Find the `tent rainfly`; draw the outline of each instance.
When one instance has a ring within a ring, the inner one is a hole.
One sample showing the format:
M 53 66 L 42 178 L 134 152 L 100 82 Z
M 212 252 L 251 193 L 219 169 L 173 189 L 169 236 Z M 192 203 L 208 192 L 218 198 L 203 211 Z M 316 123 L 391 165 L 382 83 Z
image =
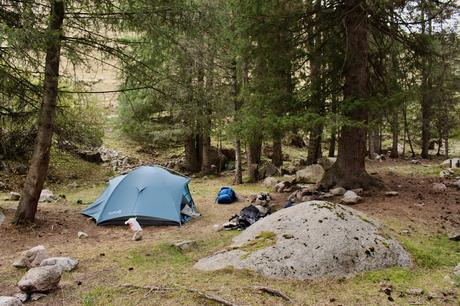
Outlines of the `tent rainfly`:
M 109 185 L 96 201 L 87 208 L 82 211 L 83 215 L 93 218 L 97 225 L 102 225 L 123 224 L 128 219 L 132 217 L 137 217 L 137 221 L 142 225 L 163 225 L 172 224 L 178 225 L 191 219 L 192 215 L 197 214 L 195 210 L 195 206 L 188 187 L 189 178 L 171 173 L 167 169 L 157 166 L 142 166 L 125 175 L 118 176 L 109 181 Z

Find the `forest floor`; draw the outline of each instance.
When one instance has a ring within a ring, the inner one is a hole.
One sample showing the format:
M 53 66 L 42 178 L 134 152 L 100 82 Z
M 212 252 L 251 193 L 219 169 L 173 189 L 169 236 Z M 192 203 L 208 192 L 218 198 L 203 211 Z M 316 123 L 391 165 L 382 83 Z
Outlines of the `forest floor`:
M 57 256 L 70 256 L 81 261 L 76 271 L 64 274 L 60 289 L 32 305 L 215 305 L 199 295 L 186 289 L 191 288 L 222 297 L 239 305 L 285 305 L 285 300 L 255 290 L 252 286 L 261 285 L 281 290 L 299 305 L 460 305 L 458 299 L 460 279 L 452 274 L 453 269 L 460 261 L 460 243 L 448 240 L 447 233 L 460 227 L 460 191 L 452 188 L 445 193 L 436 194 L 431 191 L 431 183 L 440 181 L 438 162 L 427 162 L 422 165 L 413 165 L 403 160 L 367 163 L 368 170 L 382 178 L 388 190 L 398 190 L 399 196 L 386 198 L 383 191 L 365 191 L 364 202 L 353 207 L 382 222 L 412 255 L 415 265 L 411 268 L 395 268 L 363 273 L 347 279 L 323 279 L 312 281 L 295 281 L 266 279 L 253 271 L 228 269 L 214 272 L 200 272 L 192 267 L 196 261 L 227 246 L 238 232 L 234 231 L 215 232 L 212 225 L 224 223 L 248 203 L 246 197 L 253 193 L 267 190 L 259 184 L 247 184 L 234 187 L 241 200 L 233 205 L 216 205 L 213 201 L 219 188 L 232 182 L 230 176 L 199 178 L 193 179 L 190 186 L 193 197 L 202 216 L 180 227 L 146 227 L 143 232 L 143 241 L 134 242 L 127 228 L 120 226 L 99 227 L 78 213 L 97 197 L 106 185 L 99 179 L 108 173 L 99 173 L 94 180 L 84 181 L 91 174 L 81 175 L 80 187 L 72 188 L 66 185 L 53 185 L 56 194 L 66 194 L 66 200 L 39 205 L 37 225 L 27 228 L 17 228 L 10 224 L 17 202 L 3 201 L 7 194 L 0 194 L 0 208 L 6 216 L 4 224 L 0 226 L 0 294 L 5 295 L 16 293 L 15 285 L 25 272 L 12 267 L 11 263 L 20 252 L 40 244 L 46 246 L 50 254 Z M 170 245 L 183 240 L 196 240 L 198 245 L 184 252 Z M 392 303 L 380 289 L 382 282 L 393 284 Z M 126 288 L 126 284 L 137 286 L 155 286 L 173 288 L 175 290 L 153 291 L 136 287 Z M 423 288 L 425 294 L 414 296 L 405 293 L 409 288 Z M 282 206 L 288 194 L 275 194 L 275 200 Z M 90 236 L 86 239 L 77 239 L 77 231 L 84 231 Z M 80 199 L 84 205 L 75 204 Z

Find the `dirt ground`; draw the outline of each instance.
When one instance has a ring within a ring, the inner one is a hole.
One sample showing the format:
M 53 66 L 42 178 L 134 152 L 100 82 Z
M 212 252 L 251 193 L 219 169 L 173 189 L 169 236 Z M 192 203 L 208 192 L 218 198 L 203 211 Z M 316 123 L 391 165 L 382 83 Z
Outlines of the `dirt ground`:
M 414 268 L 405 272 L 395 271 L 379 274 L 368 274 L 341 282 L 326 280 L 311 282 L 266 280 L 252 272 L 238 272 L 230 271 L 207 273 L 195 271 L 192 267 L 193 263 L 203 256 L 211 254 L 229 243 L 235 233 L 213 231 L 213 225 L 225 222 L 247 204 L 246 197 L 253 192 L 266 190 L 259 185 L 244 185 L 235 187 L 240 199 L 238 203 L 230 205 L 214 205 L 214 197 L 220 187 L 230 183 L 230 177 L 194 179 L 190 187 L 199 211 L 204 215 L 181 227 L 145 227 L 143 233 L 144 240 L 137 242 L 130 241 L 131 233 L 124 227 L 107 226 L 97 227 L 94 222 L 79 214 L 83 206 L 64 201 L 48 204 L 40 204 L 36 224 L 26 228 L 19 228 L 11 225 L 16 202 L 0 201 L 0 205 L 6 217 L 4 224 L 0 226 L 0 295 L 11 295 L 18 291 L 15 286 L 24 272 L 15 269 L 10 265 L 20 252 L 40 244 L 44 244 L 53 256 L 69 256 L 80 260 L 79 268 L 75 272 L 67 273 L 61 282 L 61 289 L 34 303 L 34 305 L 200 305 L 212 303 L 191 292 L 180 290 L 176 293 L 151 293 L 146 297 L 147 292 L 141 289 L 132 291 L 119 288 L 124 284 L 162 285 L 197 288 L 203 291 L 211 291 L 243 305 L 256 304 L 279 305 L 284 303 L 280 298 L 245 291 L 248 285 L 257 283 L 284 289 L 299 305 L 406 305 L 412 302 L 418 302 L 429 305 L 459 305 L 457 282 L 447 279 L 455 261 L 460 259 L 460 243 L 448 242 L 446 249 L 437 246 L 437 239 L 445 239 L 447 233 L 460 228 L 460 191 L 450 186 L 446 193 L 436 194 L 431 189 L 432 183 L 443 181 L 433 174 L 438 172 L 435 162 L 424 165 L 411 165 L 406 161 L 385 161 L 381 163 L 375 162 L 368 163 L 369 171 L 383 180 L 387 190 L 399 191 L 399 196 L 386 197 L 383 190 L 363 191 L 363 203 L 352 206 L 386 225 L 391 233 L 402 242 L 404 246 L 421 258 Z M 385 294 L 379 292 L 379 282 L 386 281 L 401 282 L 399 290 L 404 290 L 406 279 L 399 280 L 396 273 L 407 273 L 407 285 L 419 285 L 438 294 L 439 298 L 401 296 L 390 302 Z M 173 242 L 188 239 L 199 240 L 198 250 L 178 254 L 167 247 Z M 434 241 L 433 252 L 440 251 L 447 261 L 430 266 L 429 241 Z M 281 207 L 289 194 L 274 194 L 275 200 Z M 88 201 L 97 197 L 103 186 L 99 186 L 88 195 Z M 77 239 L 77 231 L 84 231 L 90 236 L 86 239 Z M 333 198 L 331 202 L 338 202 L 340 198 Z M 412 241 L 417 241 L 417 246 L 412 245 Z M 0 199 L 7 196 L 0 193 Z M 452 181 L 444 180 L 447 185 Z

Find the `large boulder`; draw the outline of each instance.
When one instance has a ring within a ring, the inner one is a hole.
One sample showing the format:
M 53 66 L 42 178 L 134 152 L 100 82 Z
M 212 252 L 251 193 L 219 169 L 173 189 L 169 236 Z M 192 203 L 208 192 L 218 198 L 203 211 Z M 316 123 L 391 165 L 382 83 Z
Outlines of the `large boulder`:
M 348 207 L 323 201 L 310 201 L 280 210 L 256 222 L 239 235 L 234 238 L 231 246 L 209 257 L 199 260 L 194 267 L 201 270 L 209 271 L 222 269 L 229 266 L 239 269 L 251 269 L 271 278 L 298 279 L 313 279 L 326 276 L 339 277 L 350 276 L 358 272 L 381 269 L 394 266 L 411 266 L 411 260 L 409 254 L 394 240 L 387 238 L 382 229 L 377 223 L 361 213 Z
M 63 271 L 71 271 L 75 269 L 78 265 L 79 261 L 68 257 L 53 257 L 45 259 L 41 262 L 40 266 L 44 267 L 45 266 L 51 266 L 56 265 L 60 267 Z
M 27 272 L 18 283 L 18 287 L 21 291 L 29 293 L 38 292 L 45 293 L 57 289 L 57 287 L 61 278 L 62 270 L 58 265 L 54 265 L 50 266 L 46 266 L 33 268 L 28 271 Z
M 306 167 L 296 172 L 296 179 L 298 183 L 318 183 L 322 178 L 325 172 L 322 166 L 318 164 L 314 164 Z
M 16 259 L 13 263 L 13 266 L 17 268 L 25 268 L 29 269 L 34 267 L 38 267 L 41 263 L 41 262 L 49 257 L 46 249 L 43 245 L 39 245 L 32 248 L 23 252 L 20 257 Z
M 5 296 L 0 296 L 0 306 L 21 306 L 22 304 L 21 300 L 15 297 Z

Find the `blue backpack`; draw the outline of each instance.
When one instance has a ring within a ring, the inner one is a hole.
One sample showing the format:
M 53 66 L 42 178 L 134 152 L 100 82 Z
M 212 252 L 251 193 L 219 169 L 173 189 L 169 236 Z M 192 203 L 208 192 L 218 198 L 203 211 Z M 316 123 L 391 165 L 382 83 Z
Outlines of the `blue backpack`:
M 216 199 L 216 203 L 221 204 L 228 204 L 233 203 L 237 199 L 235 191 L 230 187 L 222 187 L 219 192 Z

